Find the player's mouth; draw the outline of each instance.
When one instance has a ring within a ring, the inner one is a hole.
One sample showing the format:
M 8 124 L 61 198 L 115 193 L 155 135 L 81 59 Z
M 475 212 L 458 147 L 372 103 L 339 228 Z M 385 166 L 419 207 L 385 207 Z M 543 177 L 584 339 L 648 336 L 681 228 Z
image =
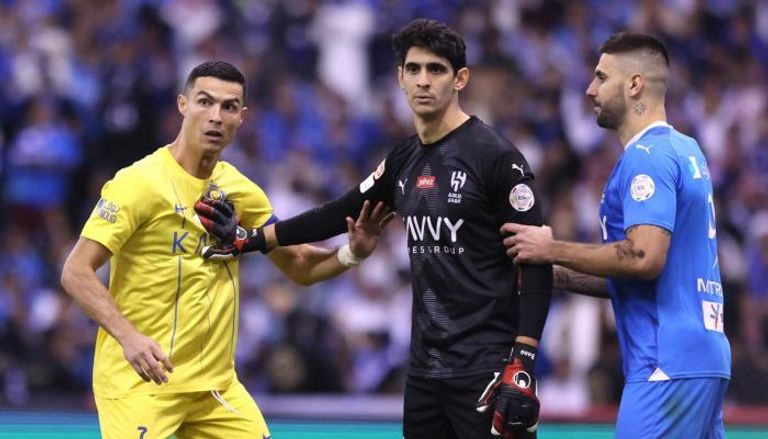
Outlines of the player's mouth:
M 223 139 L 223 132 L 219 130 L 209 130 L 204 132 L 204 135 L 208 140 L 217 142 Z
M 434 97 L 430 95 L 423 94 L 419 94 L 414 96 L 414 99 L 417 103 L 422 104 L 426 104 L 430 103 L 434 101 Z

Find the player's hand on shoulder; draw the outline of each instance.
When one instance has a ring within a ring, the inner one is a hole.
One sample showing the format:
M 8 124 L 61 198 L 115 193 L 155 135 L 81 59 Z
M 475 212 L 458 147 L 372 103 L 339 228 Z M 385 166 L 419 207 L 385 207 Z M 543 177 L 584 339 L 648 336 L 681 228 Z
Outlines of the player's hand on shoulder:
M 491 431 L 494 436 L 501 436 L 505 439 L 514 439 L 517 432 L 535 432 L 538 426 L 539 402 L 536 392 L 536 380 L 533 370 L 533 359 L 536 349 L 534 347 L 517 343 L 510 360 L 501 374 L 497 373 L 478 401 L 476 408 L 479 412 L 483 412 L 492 407 L 494 411 L 492 420 Z M 523 364 L 528 363 L 528 371 Z
M 370 255 L 375 249 L 378 244 L 379 237 L 388 224 L 394 217 L 394 213 L 382 202 L 378 202 L 375 207 L 371 210 L 371 202 L 366 200 L 363 205 L 357 219 L 347 218 L 349 246 L 353 255 L 359 259 L 363 259 Z
M 159 385 L 168 382 L 168 378 L 165 372 L 173 372 L 172 364 L 158 343 L 154 340 L 144 335 L 137 331 L 133 331 L 118 340 L 122 347 L 124 356 L 141 378 L 146 382 L 153 381 Z

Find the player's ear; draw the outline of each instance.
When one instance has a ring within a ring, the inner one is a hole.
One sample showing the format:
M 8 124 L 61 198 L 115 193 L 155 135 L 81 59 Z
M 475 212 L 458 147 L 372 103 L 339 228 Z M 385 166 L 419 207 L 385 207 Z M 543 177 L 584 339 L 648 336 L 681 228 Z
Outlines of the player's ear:
M 640 94 L 644 87 L 644 77 L 640 74 L 633 74 L 629 79 L 629 97 L 635 97 Z
M 404 72 L 403 67 L 401 64 L 399 67 L 398 65 L 397 77 L 398 75 L 398 80 L 400 88 L 404 90 L 403 79 L 403 74 Z
M 458 92 L 463 89 L 467 84 L 469 80 L 469 69 L 466 67 L 462 67 L 464 68 L 459 69 L 454 78 L 454 84 L 453 89 Z
M 240 112 L 240 120 L 239 125 L 243 125 L 242 124 L 244 120 L 244 117 L 248 109 L 248 107 L 242 107 L 241 111 Z
M 177 107 L 180 114 L 185 115 L 186 110 L 188 101 L 187 100 L 186 96 L 180 93 L 177 97 Z

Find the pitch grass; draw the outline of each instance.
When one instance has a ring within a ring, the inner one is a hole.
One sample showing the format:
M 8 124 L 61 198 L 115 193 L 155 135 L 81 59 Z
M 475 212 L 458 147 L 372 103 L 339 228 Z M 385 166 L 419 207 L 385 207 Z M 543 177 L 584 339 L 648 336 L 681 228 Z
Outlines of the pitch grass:
M 89 413 L 39 412 L 0 411 L 0 439 L 100 439 L 96 415 Z M 349 422 L 282 420 L 273 418 L 269 424 L 273 439 L 402 439 L 400 422 Z M 614 437 L 613 426 L 600 424 L 545 424 L 540 427 L 538 439 L 608 439 Z M 727 437 L 731 439 L 756 439 L 768 437 L 768 426 L 740 426 L 728 428 Z

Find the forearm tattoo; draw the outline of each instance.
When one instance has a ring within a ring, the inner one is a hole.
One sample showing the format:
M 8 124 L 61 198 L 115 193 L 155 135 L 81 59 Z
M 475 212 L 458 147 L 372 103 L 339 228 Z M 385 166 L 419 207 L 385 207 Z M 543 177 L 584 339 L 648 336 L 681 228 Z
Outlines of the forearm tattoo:
M 632 241 L 627 240 L 615 243 L 614 246 L 616 249 L 617 258 L 620 260 L 633 259 L 642 259 L 646 256 L 644 250 L 640 249 L 635 249 Z
M 601 277 L 585 274 L 559 266 L 554 269 L 554 286 L 555 288 L 595 297 L 607 298 L 609 294 L 606 279 Z

